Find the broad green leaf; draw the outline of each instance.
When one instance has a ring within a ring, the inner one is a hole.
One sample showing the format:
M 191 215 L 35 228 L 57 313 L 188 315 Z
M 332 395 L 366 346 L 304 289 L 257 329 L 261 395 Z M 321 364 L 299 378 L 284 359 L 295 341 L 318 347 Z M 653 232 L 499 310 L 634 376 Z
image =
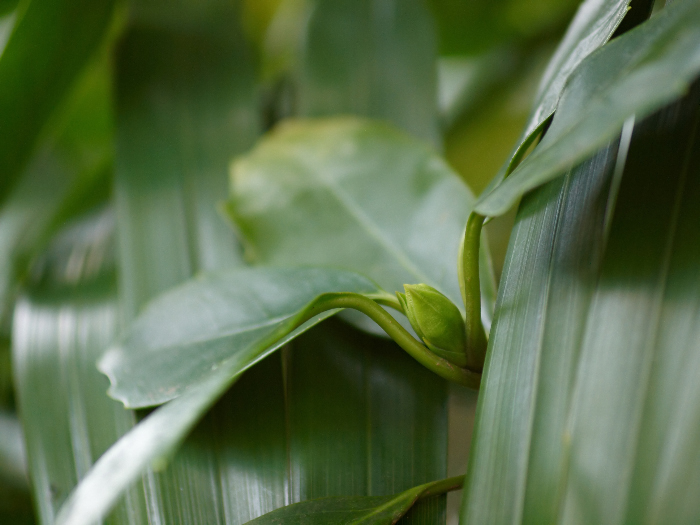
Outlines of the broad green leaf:
M 576 355 L 599 265 L 608 190 L 618 151 L 614 142 L 593 158 L 529 196 L 522 202 L 511 240 L 501 284 L 480 395 L 467 479 L 463 496 L 462 518 L 467 523 L 520 523 L 524 521 L 523 504 L 526 489 L 541 490 L 555 500 L 557 485 L 526 486 L 530 450 L 547 454 L 541 461 L 561 462 L 561 433 L 552 437 L 544 427 L 538 443 L 531 439 L 532 425 L 543 425 L 536 419 L 541 413 L 564 424 L 569 399 L 565 393 L 572 381 Z M 556 521 L 556 512 L 540 522 Z
M 250 522 L 251 525 L 318 525 L 331 523 L 353 525 L 393 525 L 420 499 L 443 493 L 461 487 L 463 480 L 463 475 L 458 477 L 429 483 L 409 489 L 401 493 L 388 496 L 342 497 L 331 497 L 305 501 L 276 510 Z
M 35 504 L 41 523 L 53 524 L 57 511 L 79 479 L 88 471 L 93 462 L 124 432 L 133 424 L 133 414 L 125 411 L 121 405 L 106 396 L 108 380 L 95 369 L 95 361 L 115 335 L 117 320 L 116 285 L 114 276 L 113 217 L 108 213 L 101 213 L 66 227 L 51 244 L 34 269 L 31 286 L 20 298 L 15 309 L 13 328 L 13 361 L 18 406 L 25 437 Z M 110 517 L 110 523 L 147 523 L 144 498 L 135 491 L 128 493 L 125 503 Z
M 474 201 L 471 193 L 440 157 L 424 144 L 382 124 L 354 117 L 286 123 L 262 140 L 254 150 L 234 163 L 231 174 L 232 193 L 228 210 L 242 235 L 249 260 L 269 264 L 321 264 L 339 267 L 366 274 L 388 292 L 403 291 L 403 284 L 426 283 L 438 289 L 458 305 L 462 304 L 457 277 L 457 257 L 464 226 Z M 487 259 L 483 259 L 481 266 L 484 297 L 483 318 L 489 324 L 493 283 Z
M 317 296 L 329 292 L 378 293 L 376 285 L 360 275 L 338 270 L 319 268 L 253 268 L 234 270 L 200 277 L 164 294 L 153 301 L 135 321 L 121 341 L 106 352 L 98 366 L 111 379 L 110 395 L 132 409 L 161 404 L 182 394 L 192 385 L 198 383 L 224 363 L 234 362 L 243 371 L 288 341 L 286 336 L 293 329 L 297 314 Z
M 577 164 L 619 133 L 624 121 L 634 115 L 641 118 L 686 91 L 690 82 L 700 71 L 700 3 L 696 0 L 679 0 L 639 27 L 617 38 L 582 62 L 568 80 L 550 128 L 539 145 L 508 178 L 495 188 L 481 196 L 475 208 L 478 213 L 490 216 L 502 215 L 526 192 L 563 173 L 572 165 Z
M 422 0 L 314 0 L 310 18 L 306 26 L 298 74 L 298 116 L 319 117 L 343 114 L 353 114 L 385 120 L 415 136 L 439 145 L 441 141 L 437 117 L 436 70 L 437 48 L 433 22 Z
M 487 194 L 501 183 L 535 139 L 540 131 L 557 108 L 565 85 L 570 75 L 585 58 L 608 41 L 624 18 L 631 0 L 585 0 L 579 7 L 575 16 L 550 61 L 542 78 L 531 114 L 522 134 L 501 170 L 483 194 Z
M 17 11 L 17 20 L 4 50 L 0 56 L 0 115 L 0 201 L 4 200 L 32 154 L 37 139 L 47 121 L 72 86 L 77 76 L 102 42 L 111 20 L 114 7 L 114 0 L 85 1 L 49 0 L 33 0 L 22 2 Z

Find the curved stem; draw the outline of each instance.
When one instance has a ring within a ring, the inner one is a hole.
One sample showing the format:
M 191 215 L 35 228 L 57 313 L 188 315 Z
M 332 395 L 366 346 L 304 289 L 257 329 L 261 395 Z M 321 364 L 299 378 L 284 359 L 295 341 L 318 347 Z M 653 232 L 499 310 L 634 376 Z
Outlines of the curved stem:
M 460 489 L 462 488 L 465 480 L 466 475 L 460 475 L 435 482 L 428 483 L 424 485 L 426 487 L 419 497 L 420 499 L 429 497 Z
M 396 296 L 383 291 L 375 294 L 369 294 L 363 295 L 366 297 L 381 305 L 389 307 L 405 315 L 405 313 L 401 304 Z
M 467 344 L 466 345 L 467 365 L 470 369 L 479 371 L 483 369 L 487 345 L 486 335 L 481 319 L 481 297 L 479 267 L 479 255 L 481 232 L 485 217 L 476 213 L 472 212 L 468 219 L 460 252 L 460 257 L 458 271 L 461 291 L 466 313 L 465 319 Z
M 467 369 L 461 368 L 434 354 L 408 332 L 388 313 L 376 302 L 360 294 L 349 293 L 328 293 L 320 296 L 302 311 L 296 319 L 294 326 L 297 327 L 313 317 L 327 310 L 343 308 L 349 308 L 357 310 L 365 314 L 378 324 L 400 347 L 425 367 L 444 378 L 471 388 L 478 389 L 481 378 L 480 374 Z

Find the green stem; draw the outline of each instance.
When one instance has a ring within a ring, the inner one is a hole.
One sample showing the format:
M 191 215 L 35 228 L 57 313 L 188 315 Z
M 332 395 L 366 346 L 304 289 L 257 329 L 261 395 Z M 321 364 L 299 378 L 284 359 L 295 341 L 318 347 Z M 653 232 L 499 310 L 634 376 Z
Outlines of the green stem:
M 426 488 L 420 495 L 419 499 L 425 498 L 460 489 L 462 488 L 465 480 L 465 475 L 461 475 L 442 480 L 437 482 L 433 482 L 425 484 Z
M 325 311 L 334 309 L 347 308 L 355 309 L 366 315 L 374 321 L 405 351 L 425 367 L 444 378 L 471 388 L 478 389 L 481 378 L 480 374 L 467 369 L 461 368 L 434 354 L 408 332 L 387 312 L 373 300 L 360 294 L 346 292 L 348 293 L 329 293 L 321 295 L 301 312 L 295 321 L 295 328 L 317 315 Z
M 466 344 L 467 368 L 480 372 L 483 368 L 487 345 L 486 335 L 481 319 L 481 297 L 479 267 L 479 255 L 481 232 L 485 217 L 476 213 L 472 212 L 468 219 L 460 253 L 460 258 L 458 270 L 461 291 L 466 313 Z

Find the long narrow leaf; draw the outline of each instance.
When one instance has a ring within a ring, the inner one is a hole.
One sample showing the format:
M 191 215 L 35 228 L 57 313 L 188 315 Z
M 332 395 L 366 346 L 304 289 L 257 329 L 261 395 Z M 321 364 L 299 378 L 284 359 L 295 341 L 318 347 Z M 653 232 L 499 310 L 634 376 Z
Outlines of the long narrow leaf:
M 285 356 L 287 412 L 289 430 L 290 502 L 329 496 L 382 496 L 396 493 L 445 475 L 447 413 L 446 408 L 447 385 L 444 380 L 418 365 L 392 342 L 361 333 L 332 320 L 294 341 Z M 433 524 L 444 520 L 444 495 L 418 502 L 406 518 L 409 523 Z
M 477 414 L 476 427 L 463 499 L 462 518 L 467 523 L 521 523 L 524 505 L 530 450 L 545 454 L 540 461 L 561 464 L 561 434 L 550 436 L 545 425 L 537 442 L 531 439 L 532 425 L 543 426 L 536 418 L 542 414 L 549 416 L 554 432 L 566 422 L 560 413 L 569 405 L 565 393 L 572 382 L 573 368 L 600 257 L 600 247 L 610 179 L 615 165 L 617 149 L 615 143 L 573 170 L 564 178 L 552 182 L 526 198 L 521 206 L 509 248 L 509 254 L 502 279 Z M 553 500 L 559 488 L 551 485 L 531 486 Z
M 101 43 L 111 20 L 114 7 L 114 0 L 87 1 L 51 0 L 33 0 L 24 2 L 18 7 L 17 21 L 5 49 L 0 56 L 0 118 L 0 201 L 4 199 L 32 154 L 36 141 L 47 120 L 70 89 L 77 76 Z
M 94 362 L 115 334 L 117 319 L 116 284 L 114 279 L 113 216 L 102 213 L 71 226 L 53 242 L 37 268 L 34 285 L 20 300 L 15 309 L 13 332 L 13 359 L 19 410 L 26 440 L 30 473 L 38 515 L 42 523 L 53 524 L 56 513 L 80 478 L 87 472 L 94 461 L 124 432 L 133 424 L 133 415 L 104 394 L 109 382 L 95 369 Z M 144 501 L 135 491 L 128 494 L 124 504 L 113 516 L 114 520 L 137 524 L 146 522 Z
M 191 277 L 194 272 L 227 268 L 241 264 L 234 233 L 219 216 L 215 206 L 226 196 L 228 163 L 233 156 L 245 150 L 255 140 L 259 127 L 253 58 L 241 37 L 238 2 L 216 1 L 173 4 L 166 2 L 133 3 L 133 25 L 120 46 L 117 59 L 117 128 L 116 199 L 120 242 L 121 304 L 128 323 L 153 296 Z M 280 360 L 266 360 L 244 375 L 243 380 L 204 416 L 165 471 L 146 473 L 146 494 L 152 519 L 164 523 L 243 523 L 285 503 L 286 449 L 284 430 L 284 392 Z
M 568 78 L 580 63 L 593 52 L 608 41 L 622 21 L 632 0 L 586 0 L 580 6 L 566 33 L 549 63 L 541 81 L 531 115 L 521 136 L 500 172 L 491 183 L 484 194 L 488 193 L 501 182 L 538 132 L 555 111 Z
M 491 191 L 482 195 L 474 208 L 481 214 L 495 216 L 505 213 L 524 193 L 564 173 L 572 165 L 579 163 L 620 132 L 624 122 L 633 115 L 642 118 L 685 92 L 693 78 L 700 73 L 700 2 L 696 0 L 679 0 L 662 10 L 659 14 L 630 32 L 616 39 L 586 59 L 570 77 L 549 130 L 535 151 L 504 181 Z
M 699 401 L 697 364 L 698 356 L 697 322 L 699 273 L 698 214 L 700 151 L 700 84 L 696 83 L 688 96 L 635 126 L 611 227 L 600 278 L 587 320 L 568 423 L 569 460 L 564 478 L 563 509 L 562 519 L 568 523 L 695 523 L 700 517 L 700 505 L 696 496 L 700 481 L 697 470 Z
M 422 0 L 330 0 L 316 0 L 306 30 L 298 74 L 299 79 L 298 114 L 305 117 L 317 117 L 347 114 L 366 116 L 387 121 L 415 136 L 439 145 L 440 141 L 437 116 L 436 71 L 437 46 L 435 31 L 431 18 Z

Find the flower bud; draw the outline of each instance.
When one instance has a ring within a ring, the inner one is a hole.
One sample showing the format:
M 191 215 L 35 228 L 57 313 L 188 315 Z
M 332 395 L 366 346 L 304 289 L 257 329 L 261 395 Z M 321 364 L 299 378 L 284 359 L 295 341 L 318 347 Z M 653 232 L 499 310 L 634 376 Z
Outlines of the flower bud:
M 445 296 L 434 288 L 424 284 L 404 285 L 405 294 L 397 293 L 398 298 L 406 315 L 416 333 L 432 352 L 454 364 L 462 367 L 466 366 L 466 338 L 464 321 L 458 308 Z

